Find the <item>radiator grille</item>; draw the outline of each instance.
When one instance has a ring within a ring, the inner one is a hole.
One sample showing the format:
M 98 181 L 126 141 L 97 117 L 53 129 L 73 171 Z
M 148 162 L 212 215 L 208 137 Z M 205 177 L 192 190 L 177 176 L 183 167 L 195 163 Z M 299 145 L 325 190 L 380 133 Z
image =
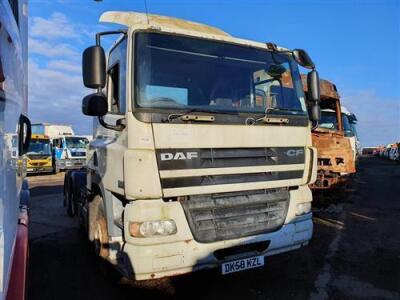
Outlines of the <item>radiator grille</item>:
M 237 238 L 274 231 L 279 229 L 283 224 L 286 217 L 289 201 L 289 191 L 286 189 L 271 189 L 251 192 L 230 193 L 209 195 L 193 196 L 188 200 L 181 202 L 188 220 L 192 233 L 197 241 L 206 243 Z

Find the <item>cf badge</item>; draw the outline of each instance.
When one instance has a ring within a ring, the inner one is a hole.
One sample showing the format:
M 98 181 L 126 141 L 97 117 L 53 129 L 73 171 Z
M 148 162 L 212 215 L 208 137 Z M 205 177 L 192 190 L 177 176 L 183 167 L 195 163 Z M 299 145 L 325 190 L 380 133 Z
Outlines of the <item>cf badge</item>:
M 293 149 L 291 149 L 287 151 L 286 154 L 287 156 L 291 156 L 292 157 L 302 155 L 304 154 L 304 150 L 302 149 L 297 149 L 299 150 Z

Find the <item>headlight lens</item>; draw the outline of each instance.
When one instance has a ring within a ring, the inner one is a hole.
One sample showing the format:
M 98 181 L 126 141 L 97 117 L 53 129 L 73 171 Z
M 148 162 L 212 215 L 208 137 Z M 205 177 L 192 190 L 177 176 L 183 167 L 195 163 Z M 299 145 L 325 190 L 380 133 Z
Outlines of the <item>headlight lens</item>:
M 303 203 L 297 204 L 296 211 L 296 215 L 298 216 L 306 214 L 310 212 L 311 210 L 311 202 L 305 202 L 307 203 Z
M 145 237 L 162 236 L 166 236 L 176 234 L 177 230 L 176 223 L 172 220 L 158 220 L 154 221 L 134 222 L 129 222 L 129 232 L 132 237 Z

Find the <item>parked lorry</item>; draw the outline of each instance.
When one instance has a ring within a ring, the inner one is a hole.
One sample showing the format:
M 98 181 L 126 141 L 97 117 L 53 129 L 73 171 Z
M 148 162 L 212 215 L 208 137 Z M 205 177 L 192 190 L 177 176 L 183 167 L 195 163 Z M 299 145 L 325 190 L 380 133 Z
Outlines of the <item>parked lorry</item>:
M 312 140 L 313 146 L 317 148 L 318 154 L 318 174 L 315 183 L 310 185 L 312 189 L 318 190 L 335 188 L 346 182 L 349 176 L 356 172 L 355 161 L 355 154 L 351 145 L 351 140 L 347 137 L 345 132 L 349 132 L 350 126 L 348 118 L 342 113 L 339 93 L 337 90 L 336 85 L 326 80 L 320 79 L 320 97 L 321 119 L 317 127 L 313 128 L 312 135 Z M 303 77 L 303 82 L 305 81 L 305 77 Z
M 271 43 L 262 43 L 236 38 L 216 28 L 175 18 L 131 12 L 105 12 L 100 21 L 123 25 L 124 29 L 97 33 L 95 45 L 83 52 L 83 79 L 85 86 L 97 90 L 83 99 L 82 110 L 85 115 L 94 116 L 94 137 L 89 146 L 86 170 L 68 171 L 65 176 L 64 199 L 70 215 L 78 215 L 98 255 L 114 265 L 125 276 L 133 280 L 146 280 L 187 273 L 208 268 L 220 267 L 222 274 L 263 266 L 265 257 L 306 246 L 311 238 L 313 226 L 311 208 L 312 195 L 309 186 L 316 178 L 317 154 L 311 140 L 311 124 L 317 124 L 319 116 L 319 83 L 314 64 L 304 50 L 290 50 Z M 304 95 L 298 64 L 311 70 L 308 75 L 309 116 Z M 101 45 L 101 37 L 115 33 L 119 36 L 109 53 L 107 67 L 105 53 Z
M 31 134 L 30 129 L 30 123 L 27 117 L 27 36 L 28 32 L 27 27 L 28 9 L 26 0 L 0 0 L 0 300 L 6 299 L 11 300 L 24 300 L 26 295 L 26 280 L 28 257 L 28 213 L 29 195 L 28 184 L 25 179 L 26 171 L 26 162 L 24 155 L 28 149 Z
M 74 131 L 70 125 L 66 125 L 43 123 L 32 124 L 32 132 L 38 134 L 46 135 L 50 137 L 52 143 L 53 155 L 53 172 L 57 174 L 60 170 L 77 169 L 84 167 L 86 162 L 86 146 L 89 142 L 87 137 L 75 135 Z
M 74 132 L 71 125 L 54 124 L 44 123 L 35 123 L 33 124 L 32 125 L 32 133 L 35 134 L 47 135 L 48 136 L 52 139 L 65 136 L 73 136 Z
M 87 138 L 83 136 L 77 136 L 63 136 L 53 139 L 53 145 L 55 169 L 56 173 L 62 170 L 75 169 L 79 169 L 85 166 L 86 162 L 86 147 L 89 142 Z
M 357 164 L 359 156 L 362 152 L 361 145 L 358 134 L 357 129 L 357 124 L 358 120 L 355 114 L 348 109 L 344 106 L 341 106 L 342 112 L 342 116 L 343 118 L 347 118 L 347 122 L 342 122 L 349 125 L 349 128 L 344 128 L 345 134 L 345 136 L 349 138 L 353 152 L 354 156 L 354 159 Z
M 32 134 L 31 139 L 28 150 L 26 154 L 27 158 L 27 172 L 33 174 L 53 172 L 53 164 L 52 149 L 50 139 L 48 136 L 39 134 Z

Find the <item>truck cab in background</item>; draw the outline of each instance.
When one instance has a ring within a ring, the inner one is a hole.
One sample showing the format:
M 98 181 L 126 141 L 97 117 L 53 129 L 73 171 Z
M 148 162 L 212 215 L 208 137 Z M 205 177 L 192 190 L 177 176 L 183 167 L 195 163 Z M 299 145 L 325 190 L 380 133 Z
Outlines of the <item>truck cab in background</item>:
M 51 142 L 49 137 L 45 135 L 36 134 L 32 134 L 31 139 L 28 150 L 26 154 L 27 160 L 27 173 L 30 174 L 46 173 L 53 172 L 53 159 Z
M 314 64 L 304 50 L 290 50 L 271 43 L 260 43 L 236 38 L 214 27 L 174 18 L 130 12 L 107 12 L 102 15 L 100 21 L 123 25 L 124 29 L 96 34 L 96 45 L 86 49 L 83 55 L 83 79 L 86 87 L 96 89 L 95 93 L 85 97 L 82 106 L 83 113 L 94 117 L 94 134 L 89 146 L 86 170 L 66 172 L 64 195 L 69 215 L 77 214 L 95 246 L 96 254 L 114 265 L 126 277 L 135 280 L 146 280 L 187 273 L 208 268 L 220 267 L 223 274 L 261 266 L 266 256 L 296 249 L 306 245 L 311 238 L 313 226 L 311 208 L 312 195 L 308 185 L 316 181 L 317 153 L 311 141 L 311 124 L 319 121 L 319 80 Z M 307 111 L 298 65 L 311 69 L 308 80 L 310 116 Z M 107 65 L 100 37 L 116 33 L 118 37 L 109 53 Z
M 317 148 L 318 154 L 318 173 L 316 182 L 310 185 L 313 190 L 324 190 L 339 187 L 348 180 L 348 176 L 356 172 L 355 159 L 355 153 L 352 148 L 350 139 L 348 135 L 350 132 L 350 124 L 346 115 L 342 113 L 339 94 L 335 85 L 329 81 L 320 79 L 320 98 L 321 118 L 318 124 L 312 131 L 312 136 L 313 146 Z M 302 80 L 305 82 L 305 75 Z
M 29 192 L 28 183 L 25 178 L 26 170 L 26 160 L 24 156 L 28 149 L 31 133 L 30 123 L 27 117 L 28 102 L 27 91 L 27 59 L 28 9 L 26 0 L 0 0 L 0 300 L 6 299 L 11 300 L 24 300 L 26 295 L 26 279 L 28 259 L 28 230 L 29 220 L 28 216 Z
M 53 149 L 55 161 L 55 171 L 57 172 L 61 170 L 76 169 L 80 169 L 86 165 L 86 148 L 89 142 L 87 138 L 83 136 L 61 136 L 63 137 L 53 138 Z
M 362 152 L 361 143 L 359 139 L 359 136 L 357 130 L 357 123 L 358 121 L 356 115 L 352 112 L 342 105 L 341 107 L 342 111 L 342 117 L 347 119 L 346 125 L 347 123 L 349 126 L 348 128 L 344 128 L 345 132 L 345 136 L 349 138 L 353 152 L 355 161 L 357 164 L 359 156 L 363 153 Z
M 44 123 L 33 123 L 32 126 L 32 134 L 37 134 L 46 135 L 50 137 L 50 139 L 51 139 L 62 136 L 72 136 L 75 134 L 73 130 L 71 125 L 56 124 Z

